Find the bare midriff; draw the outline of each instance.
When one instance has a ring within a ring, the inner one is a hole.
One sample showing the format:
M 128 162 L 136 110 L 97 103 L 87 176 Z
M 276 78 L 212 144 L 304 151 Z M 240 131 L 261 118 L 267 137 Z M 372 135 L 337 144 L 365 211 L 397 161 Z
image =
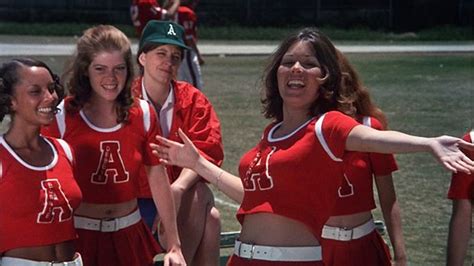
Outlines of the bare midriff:
M 35 261 L 54 262 L 62 262 L 71 261 L 75 259 L 75 250 L 73 240 L 68 241 L 56 244 L 36 247 L 18 248 L 6 251 L 3 255 L 5 257 L 11 257 L 31 260 Z
M 307 226 L 297 221 L 278 215 L 270 213 L 257 213 L 255 214 L 250 214 L 245 216 L 239 240 L 245 243 L 251 244 L 273 246 L 285 246 L 289 247 L 296 246 L 320 246 L 319 241 L 314 236 Z
M 326 223 L 326 225 L 334 227 L 344 228 L 351 229 L 358 226 L 363 224 L 372 219 L 372 214 L 369 210 L 368 212 L 362 212 L 354 214 L 337 216 L 331 216 Z
M 79 207 L 75 212 L 75 216 L 81 216 L 98 219 L 102 219 L 117 218 L 125 216 L 129 214 L 134 211 L 137 207 L 137 201 L 138 200 L 134 199 L 129 201 L 115 204 L 100 204 L 86 203 L 82 203 Z

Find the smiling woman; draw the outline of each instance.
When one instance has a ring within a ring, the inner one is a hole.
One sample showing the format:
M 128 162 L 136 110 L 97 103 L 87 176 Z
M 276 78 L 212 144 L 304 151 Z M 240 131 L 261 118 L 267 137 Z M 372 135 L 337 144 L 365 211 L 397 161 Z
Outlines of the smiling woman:
M 59 99 L 58 95 L 62 95 L 62 89 L 57 78 L 43 62 L 30 59 L 14 59 L 3 64 L 0 68 L 0 122 L 6 114 L 11 116 L 11 123 L 6 133 L 0 136 L 0 217 L 0 264 L 8 266 L 57 262 L 80 266 L 82 262 L 81 257 L 75 250 L 73 243 L 76 236 L 72 218 L 73 212 L 78 206 L 81 199 L 81 193 L 74 179 L 72 167 L 73 159 L 70 148 L 64 141 L 39 135 L 40 127 L 49 124 L 53 121 Z M 22 200 L 11 202 L 13 195 L 21 195 Z
M 306 28 L 291 35 L 283 41 L 272 56 L 263 76 L 263 105 L 265 117 L 273 121 L 265 128 L 259 143 L 242 156 L 239 166 L 239 178 L 221 169 L 207 160 L 198 150 L 182 130 L 178 132 L 184 144 L 157 136 L 160 145 L 151 144 L 162 163 L 190 168 L 240 204 L 237 217 L 242 227 L 239 240 L 235 244 L 234 252 L 227 265 L 324 265 L 322 234 L 324 224 L 330 216 L 336 203 L 339 187 L 344 177 L 343 159 L 350 151 L 388 153 L 429 152 L 446 168 L 453 171 L 462 171 L 468 173 L 474 171 L 474 162 L 462 153 L 458 147 L 474 150 L 474 145 L 453 137 L 424 138 L 393 131 L 379 131 L 362 125 L 338 110 L 346 110 L 350 102 L 350 95 L 342 83 L 342 73 L 336 50 L 330 40 L 317 29 Z M 352 260 L 350 265 L 372 265 L 364 259 Z M 351 236 L 358 231 L 351 228 L 342 233 Z
M 169 248 L 164 260 L 175 265 L 184 264 L 176 227 L 176 217 L 168 181 L 164 168 L 152 154 L 147 144 L 159 131 L 154 110 L 147 102 L 132 98 L 130 85 L 133 78 L 130 42 L 124 34 L 113 26 L 101 25 L 86 30 L 77 43 L 77 48 L 70 66 L 65 75 L 70 94 L 59 106 L 61 110 L 51 126 L 44 128 L 43 133 L 63 138 L 70 143 L 78 160 L 75 170 L 76 178 L 84 196 L 83 202 L 75 213 L 74 221 L 79 237 L 76 246 L 83 256 L 85 265 L 151 265 L 155 255 L 163 251 L 157 244 L 141 218 L 140 213 L 137 209 L 136 190 L 138 178 L 146 169 L 154 199 L 159 202 L 158 206 L 166 233 Z

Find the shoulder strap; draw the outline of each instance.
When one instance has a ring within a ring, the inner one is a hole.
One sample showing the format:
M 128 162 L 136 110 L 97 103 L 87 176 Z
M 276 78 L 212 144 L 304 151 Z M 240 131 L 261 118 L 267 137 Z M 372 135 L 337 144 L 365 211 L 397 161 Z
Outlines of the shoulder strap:
M 63 138 L 65 133 L 66 127 L 65 117 L 66 115 L 65 106 L 65 102 L 63 99 L 57 107 L 60 110 L 56 115 L 57 124 L 61 139 L 62 138 Z
M 325 139 L 323 134 L 322 127 L 323 121 L 326 115 L 326 114 L 321 115 L 316 122 L 315 127 L 315 133 L 317 137 L 324 150 L 329 156 L 332 160 L 337 161 L 342 161 L 342 159 L 335 156 L 328 145 Z
M 364 116 L 362 121 L 363 123 L 363 125 L 370 127 L 372 127 L 370 116 Z
M 56 139 L 62 148 L 66 155 L 68 159 L 72 164 L 73 162 L 73 157 L 71 149 L 68 143 L 62 139 Z
M 143 116 L 143 120 L 145 132 L 148 132 L 150 128 L 151 121 L 150 114 L 150 107 L 148 102 L 144 100 L 140 99 L 139 100 L 139 105 L 142 110 Z

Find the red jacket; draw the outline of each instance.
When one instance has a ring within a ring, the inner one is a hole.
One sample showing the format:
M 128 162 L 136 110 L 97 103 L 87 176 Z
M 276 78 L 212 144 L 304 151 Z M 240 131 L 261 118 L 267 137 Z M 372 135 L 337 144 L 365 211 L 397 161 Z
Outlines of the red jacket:
M 205 95 L 200 91 L 188 83 L 179 81 L 172 81 L 172 86 L 175 99 L 173 110 L 173 116 L 168 139 L 182 143 L 177 131 L 180 127 L 199 150 L 204 157 L 211 162 L 219 166 L 222 164 L 224 156 L 221 132 L 220 126 L 220 122 L 214 109 Z M 133 94 L 137 97 L 143 98 L 142 81 L 141 77 L 134 80 L 132 87 Z M 174 182 L 178 178 L 182 168 L 174 166 L 167 168 L 170 182 Z M 143 181 L 140 190 L 141 196 L 151 197 L 146 178 Z

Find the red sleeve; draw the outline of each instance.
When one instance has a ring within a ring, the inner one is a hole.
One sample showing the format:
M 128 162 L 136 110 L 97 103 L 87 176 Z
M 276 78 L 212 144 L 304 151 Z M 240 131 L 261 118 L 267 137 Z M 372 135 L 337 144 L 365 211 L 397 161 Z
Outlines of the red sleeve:
M 474 174 L 469 175 L 465 173 L 461 172 L 457 172 L 452 174 L 451 182 L 448 193 L 448 199 L 474 199 Z M 474 152 L 470 151 L 464 151 L 467 156 L 472 160 L 474 160 Z M 472 138 L 471 138 L 470 134 L 465 134 L 463 139 L 469 142 L 474 143 Z M 474 135 L 474 130 L 470 133 Z
M 376 176 L 384 176 L 388 175 L 397 170 L 398 170 L 398 166 L 396 162 L 393 154 L 370 153 L 369 152 L 369 157 L 373 174 Z M 383 130 L 382 124 L 375 118 L 371 117 L 371 127 L 378 130 Z
M 214 109 L 206 97 L 196 97 L 191 111 L 192 115 L 191 119 L 188 121 L 187 134 L 204 157 L 211 162 L 219 166 L 222 165 L 224 156 L 221 132 L 220 126 L 220 122 Z
M 323 118 L 322 125 L 322 134 L 324 139 L 327 143 L 327 147 L 334 156 L 338 159 L 342 158 L 345 150 L 345 146 L 348 135 L 355 126 L 360 125 L 357 121 L 350 117 L 340 112 L 336 111 L 332 111 L 325 114 Z M 320 133 L 317 132 L 318 138 L 320 138 L 321 143 Z M 330 153 L 329 152 L 325 147 L 326 152 Z

